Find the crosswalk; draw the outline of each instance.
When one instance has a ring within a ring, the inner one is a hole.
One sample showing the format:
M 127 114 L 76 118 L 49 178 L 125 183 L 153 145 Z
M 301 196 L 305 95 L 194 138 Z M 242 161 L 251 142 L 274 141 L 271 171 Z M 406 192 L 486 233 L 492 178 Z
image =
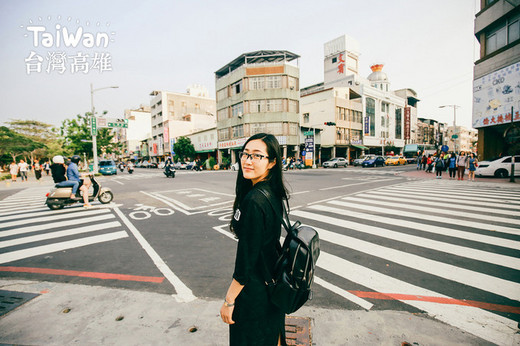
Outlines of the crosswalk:
M 431 181 L 413 181 L 353 194 L 300 208 L 291 211 L 291 220 L 312 226 L 319 232 L 322 250 L 318 263 L 316 284 L 343 296 L 364 309 L 369 309 L 380 299 L 394 299 L 423 311 L 436 318 L 499 345 L 520 344 L 520 336 L 517 332 L 520 319 L 520 189 L 507 186 L 496 186 L 435 180 Z M 349 287 L 359 286 L 358 290 L 341 289 L 347 279 Z M 324 281 L 321 275 L 331 279 Z
M 127 232 L 117 218 L 112 209 L 105 207 L 95 208 L 86 210 L 81 207 L 74 207 L 53 211 L 49 210 L 45 204 L 45 194 L 49 191 L 47 187 L 25 189 L 0 201 L 0 264 L 7 263 L 23 259 L 55 252 L 67 250 L 129 237 Z

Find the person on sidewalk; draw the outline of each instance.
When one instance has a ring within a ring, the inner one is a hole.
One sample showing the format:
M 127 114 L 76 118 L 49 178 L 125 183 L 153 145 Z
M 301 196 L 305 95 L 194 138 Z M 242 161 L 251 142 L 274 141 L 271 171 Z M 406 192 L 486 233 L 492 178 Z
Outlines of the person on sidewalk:
M 48 160 L 47 160 L 44 165 L 44 168 L 47 176 L 49 176 L 50 170 L 51 170 L 50 166 L 51 166 Z
M 450 179 L 455 179 L 457 169 L 456 164 L 457 158 L 454 152 L 452 152 L 450 158 L 449 156 L 447 167 L 448 165 L 449 175 Z
M 35 175 L 35 176 L 38 182 L 41 179 L 42 175 L 42 166 L 40 164 L 38 159 L 35 159 L 33 167 Z
M 10 164 L 9 168 L 12 180 L 12 182 L 16 182 L 17 177 L 19 169 L 19 167 L 16 163 L 16 161 L 12 160 L 14 161 Z
M 270 203 L 279 207 L 280 216 L 282 212 L 282 201 L 289 197 L 282 176 L 282 163 L 280 146 L 277 139 L 271 134 L 260 133 L 248 138 L 239 155 L 240 161 L 236 184 L 236 196 L 233 207 L 233 217 L 230 223 L 231 231 L 238 237 L 238 243 L 233 278 L 220 311 L 221 319 L 229 325 L 229 335 L 230 345 L 286 345 L 285 334 L 285 313 L 270 302 L 265 279 L 262 274 L 265 269 L 272 273 L 279 254 L 281 230 L 281 222 Z M 260 189 L 267 190 L 272 197 L 272 202 L 268 200 Z
M 81 160 L 81 157 L 77 155 L 72 156 L 71 161 L 67 169 L 67 176 L 68 180 L 73 181 L 77 181 L 80 186 L 79 188 L 82 192 L 84 204 L 84 207 L 88 208 L 91 207 L 88 197 L 89 197 L 89 189 L 91 182 L 87 176 L 82 178 L 78 168 L 78 164 Z M 76 191 L 73 187 L 71 198 L 75 198 Z
M 476 169 L 478 166 L 478 159 L 477 159 L 475 154 L 473 152 L 468 160 L 468 180 L 475 181 L 475 173 Z
M 456 162 L 457 168 L 457 176 L 458 180 L 464 180 L 465 171 L 468 166 L 468 158 L 465 153 L 465 152 L 462 151 L 457 159 L 457 164 Z
M 427 166 L 426 171 L 428 173 L 432 173 L 433 165 L 433 160 L 431 154 L 430 155 L 429 154 L 426 162 Z
M 421 168 L 422 159 L 422 155 L 419 155 L 417 158 L 416 165 L 417 163 L 417 167 L 416 170 L 420 170 Z
M 422 156 L 421 163 L 422 165 L 421 170 L 425 170 L 426 169 L 427 161 L 427 157 L 425 153 L 423 153 Z
M 27 183 L 27 175 L 29 168 L 28 164 L 22 159 L 21 159 L 18 165 L 20 174 L 22 181 L 26 181 Z

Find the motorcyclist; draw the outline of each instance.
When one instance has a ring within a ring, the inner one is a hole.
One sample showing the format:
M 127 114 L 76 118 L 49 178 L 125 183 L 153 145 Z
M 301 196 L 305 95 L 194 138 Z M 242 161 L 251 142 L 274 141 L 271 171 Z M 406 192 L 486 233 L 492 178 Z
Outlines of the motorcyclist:
M 127 168 L 128 172 L 130 172 L 134 170 L 134 165 L 132 161 L 128 161 L 127 164 Z
M 73 155 L 71 159 L 71 163 L 69 165 L 66 173 L 68 180 L 73 181 L 77 181 L 80 185 L 79 189 L 83 192 L 84 207 L 91 207 L 88 199 L 89 195 L 88 191 L 91 184 L 90 178 L 84 176 L 82 180 L 77 164 L 81 161 L 81 157 L 77 155 Z M 73 189 L 73 194 L 75 194 L 74 187 Z
M 167 175 L 174 169 L 174 166 L 172 161 L 171 158 L 168 158 L 165 164 L 164 169 Z
M 64 157 L 60 155 L 57 155 L 52 158 L 53 163 L 50 167 L 53 180 L 60 187 L 72 187 L 71 200 L 76 198 L 75 194 L 79 186 L 79 182 L 77 181 L 67 180 L 66 174 L 67 168 L 64 162 Z

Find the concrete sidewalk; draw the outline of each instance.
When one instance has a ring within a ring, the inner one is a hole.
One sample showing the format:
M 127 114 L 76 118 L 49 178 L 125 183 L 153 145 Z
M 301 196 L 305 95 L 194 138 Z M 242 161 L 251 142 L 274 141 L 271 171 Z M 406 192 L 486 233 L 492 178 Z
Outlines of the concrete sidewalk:
M 515 183 L 510 182 L 510 178 L 480 177 L 476 176 L 474 181 L 468 181 L 468 175 L 466 174 L 463 181 L 459 181 L 455 178 L 456 179 L 450 179 L 448 172 L 443 172 L 441 180 L 449 180 L 462 183 L 463 184 L 477 183 L 500 184 L 511 184 L 514 186 L 520 185 L 520 177 L 515 177 Z M 403 172 L 399 174 L 401 176 L 419 179 L 423 179 L 427 180 L 431 179 L 437 181 L 435 172 L 431 173 L 428 173 L 423 170 L 414 170 L 412 171 Z
M 220 320 L 219 313 L 222 301 L 198 299 L 189 303 L 178 303 L 171 295 L 82 285 L 2 279 L 0 285 L 1 290 L 16 291 L 39 294 L 38 296 L 0 318 L 0 343 L 30 345 L 64 345 L 69 344 L 92 345 L 228 345 L 228 327 Z M 407 345 L 489 345 L 493 344 L 420 314 L 395 311 L 368 311 L 334 310 L 305 306 L 293 315 L 311 318 L 312 345 Z

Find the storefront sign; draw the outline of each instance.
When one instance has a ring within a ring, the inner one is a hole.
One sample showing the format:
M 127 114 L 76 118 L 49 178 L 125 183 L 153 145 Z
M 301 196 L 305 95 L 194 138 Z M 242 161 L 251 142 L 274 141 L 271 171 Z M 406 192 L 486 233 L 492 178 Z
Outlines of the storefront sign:
M 364 129 L 364 133 L 365 135 L 369 135 L 370 133 L 370 116 L 366 116 L 365 118 Z
M 411 111 L 410 107 L 405 107 L 404 110 L 404 139 L 406 140 L 410 139 L 411 126 L 410 121 L 411 123 Z
M 221 142 L 218 143 L 218 149 L 238 148 L 242 147 L 245 143 L 247 140 L 247 138 L 241 138 L 233 140 Z
M 518 107 L 520 103 L 520 62 L 518 62 L 475 80 L 473 86 L 473 127 L 478 128 L 509 123 L 511 122 L 511 117 L 513 117 L 513 121 L 520 121 L 520 113 Z M 514 115 L 511 114 L 511 107 L 514 107 Z

